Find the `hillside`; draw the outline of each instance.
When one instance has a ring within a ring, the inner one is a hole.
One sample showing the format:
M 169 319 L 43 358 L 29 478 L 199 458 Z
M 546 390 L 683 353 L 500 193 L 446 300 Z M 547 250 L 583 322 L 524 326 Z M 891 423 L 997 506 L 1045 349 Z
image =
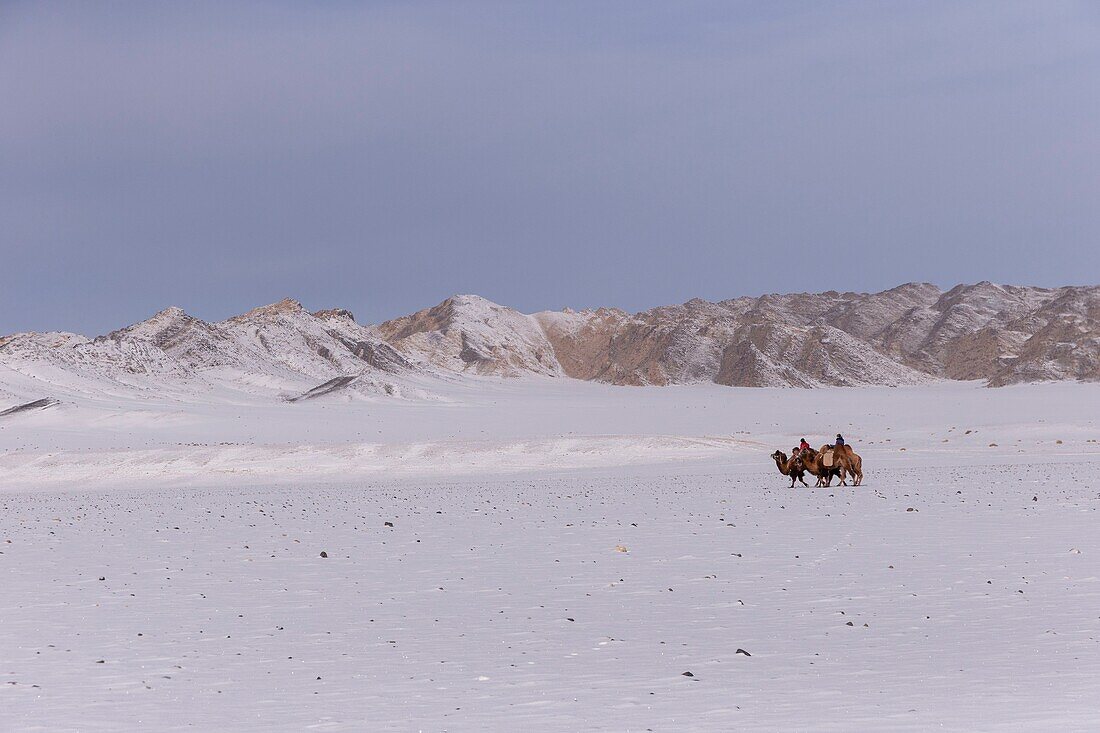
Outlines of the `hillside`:
M 394 347 L 452 371 L 511 375 L 528 372 L 627 385 L 658 385 L 709 382 L 730 386 L 796 387 L 918 384 L 936 380 L 983 380 L 994 386 L 1031 381 L 1100 379 L 1100 287 L 1039 288 L 995 285 L 985 282 L 943 291 L 930 284 L 913 283 L 875 294 L 825 292 L 740 298 L 713 303 L 698 299 L 632 314 L 618 309 L 542 312 L 529 316 L 474 296 L 461 296 L 419 313 L 382 324 L 378 330 Z
M 622 385 L 714 384 L 751 387 L 913 385 L 942 380 L 981 380 L 993 387 L 1032 381 L 1100 380 L 1100 287 L 1035 288 L 981 283 L 944 290 L 915 282 L 875 294 L 834 292 L 744 297 L 713 303 L 698 299 L 635 313 L 610 308 L 525 314 L 474 295 L 458 295 L 430 308 L 374 326 L 362 325 L 344 308 L 309 312 L 297 301 L 286 299 L 219 322 L 205 322 L 173 307 L 131 326 L 94 338 L 68 333 L 22 333 L 0 338 L 0 394 L 9 400 L 50 398 L 64 393 L 159 393 L 172 390 L 184 395 L 241 390 L 289 401 L 338 395 L 431 398 L 430 383 L 449 375 L 564 377 Z
M 357 324 L 347 310 L 308 312 L 296 301 L 287 299 L 217 323 L 207 323 L 172 306 L 146 320 L 92 339 L 69 333 L 22 333 L 0 338 L 0 391 L 14 396 L 35 394 L 35 389 L 53 394 L 172 393 L 197 396 L 236 390 L 291 401 L 336 392 L 361 395 L 425 396 L 419 387 L 409 386 L 403 378 L 423 372 L 381 338 L 374 329 Z

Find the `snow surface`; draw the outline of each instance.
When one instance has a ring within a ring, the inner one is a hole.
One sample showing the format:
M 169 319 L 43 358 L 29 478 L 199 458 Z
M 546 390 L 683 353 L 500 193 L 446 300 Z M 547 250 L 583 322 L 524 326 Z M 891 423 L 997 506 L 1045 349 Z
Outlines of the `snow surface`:
M 270 389 L 142 392 L 70 389 L 51 407 L 0 417 L 0 730 L 1070 730 L 1100 728 L 1100 534 L 1097 530 L 1100 385 L 1063 383 L 989 389 L 970 384 L 848 389 L 735 389 L 706 385 L 629 389 L 561 379 L 464 378 L 420 383 L 436 400 L 330 396 L 293 403 L 271 401 Z M 805 438 L 820 444 L 840 429 L 863 457 L 866 479 L 862 488 L 789 489 L 768 456 Z M 7 375 L 4 408 L 34 398 L 34 383 Z
M 990 389 L 971 383 L 947 383 L 926 387 L 792 390 L 686 385 L 657 388 L 625 388 L 573 380 L 470 377 L 449 381 L 409 377 L 405 386 L 435 396 L 433 400 L 331 396 L 297 402 L 274 401 L 264 388 L 252 396 L 240 388 L 197 393 L 168 387 L 157 393 L 73 392 L 58 396 L 59 406 L 0 418 L 0 479 L 7 488 L 82 489 L 128 486 L 340 483 L 414 476 L 493 475 L 677 463 L 735 470 L 761 467 L 775 448 L 787 451 L 804 436 L 819 445 L 841 430 L 870 464 L 1028 462 L 1037 448 L 1044 462 L 1100 458 L 1100 432 L 1100 384 L 1058 383 Z M 43 396 L 28 387 L 11 404 Z

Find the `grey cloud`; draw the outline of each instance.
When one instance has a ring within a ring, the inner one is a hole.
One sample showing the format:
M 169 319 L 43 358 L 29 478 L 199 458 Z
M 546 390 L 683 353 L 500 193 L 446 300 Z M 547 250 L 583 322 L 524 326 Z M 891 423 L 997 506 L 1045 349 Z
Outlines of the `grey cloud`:
M 526 310 L 607 304 L 636 309 L 697 296 L 715 299 L 770 291 L 883 288 L 912 279 L 948 284 L 985 279 L 1038 284 L 1095 283 L 1100 269 L 1091 252 L 1100 229 L 1095 203 L 1100 193 L 1100 22 L 1088 3 L 416 3 L 222 3 L 198 4 L 8 4 L 0 13 L 0 171 L 0 331 L 53 328 L 98 332 L 132 321 L 173 302 L 210 319 L 290 295 L 313 307 L 342 304 L 368 320 L 408 312 L 456 292 L 476 292 Z

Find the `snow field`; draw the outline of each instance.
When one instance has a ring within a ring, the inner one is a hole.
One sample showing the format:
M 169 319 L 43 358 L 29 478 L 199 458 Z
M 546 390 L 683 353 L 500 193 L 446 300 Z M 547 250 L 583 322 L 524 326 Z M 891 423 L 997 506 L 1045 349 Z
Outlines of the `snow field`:
M 1096 462 L 1081 463 L 898 467 L 870 472 L 862 489 L 788 490 L 779 474 L 755 468 L 683 475 L 674 470 L 612 475 L 411 481 L 336 488 L 323 486 L 0 493 L 0 566 L 6 583 L 0 604 L 0 728 L 7 730 L 834 730 L 1091 730 L 1100 725 L 1100 574 Z
M 804 435 L 816 446 L 843 430 L 872 471 L 880 467 L 1031 461 L 1037 452 L 1043 461 L 1100 460 L 1100 385 L 1064 383 L 988 389 L 973 383 L 907 388 L 739 389 L 702 385 L 656 388 L 625 388 L 567 380 L 471 378 L 447 385 L 446 401 L 429 403 L 400 400 L 321 399 L 291 404 L 217 393 L 200 400 L 184 392 L 145 398 L 66 396 L 58 406 L 0 418 L 0 489 L 60 491 L 126 487 L 284 485 L 351 483 L 409 477 L 444 480 L 451 476 L 490 477 L 677 465 L 677 470 L 751 471 L 772 465 L 768 457 L 776 448 L 787 451 Z

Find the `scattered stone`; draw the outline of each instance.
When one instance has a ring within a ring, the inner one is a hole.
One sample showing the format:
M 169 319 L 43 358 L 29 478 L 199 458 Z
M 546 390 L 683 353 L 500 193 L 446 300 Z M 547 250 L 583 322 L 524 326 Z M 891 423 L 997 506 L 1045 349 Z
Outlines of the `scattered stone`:
M 320 557 L 324 558 L 328 558 L 328 555 L 326 551 L 321 551 L 320 553 Z
M 690 677 L 694 677 L 694 674 L 690 671 L 686 671 L 682 673 L 682 676 Z
M 751 657 L 752 655 L 748 652 L 742 648 L 738 648 L 735 653 L 740 654 Z

